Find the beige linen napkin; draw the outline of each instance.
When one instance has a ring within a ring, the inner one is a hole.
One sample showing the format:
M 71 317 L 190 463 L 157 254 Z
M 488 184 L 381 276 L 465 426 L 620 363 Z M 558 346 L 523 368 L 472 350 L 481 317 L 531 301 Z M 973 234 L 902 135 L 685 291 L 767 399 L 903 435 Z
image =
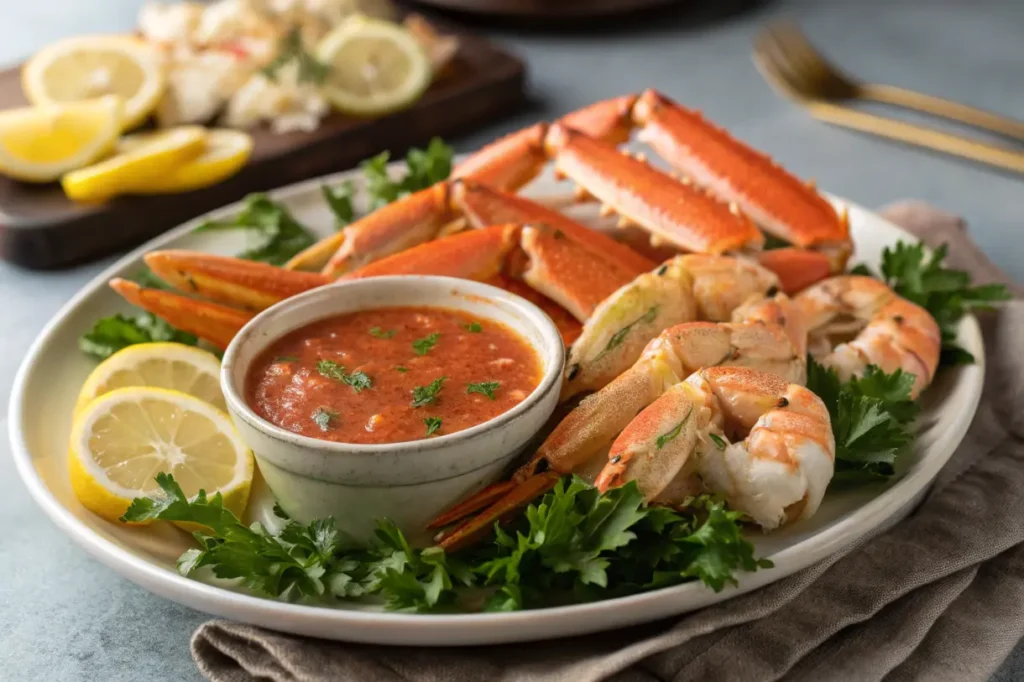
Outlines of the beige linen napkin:
M 993 672 L 1024 633 L 1024 415 L 1024 359 L 1018 340 L 1024 329 L 1024 302 L 1014 301 L 983 320 L 988 361 L 983 399 L 969 432 L 923 504 L 907 519 L 853 548 L 762 589 L 688 615 L 648 625 L 573 639 L 476 648 L 407 648 L 358 645 L 295 637 L 229 621 L 208 621 L 193 634 L 192 653 L 202 673 L 215 682 L 274 681 L 430 682 L 491 680 L 559 682 L 685 680 L 921 680 L 982 680 Z M 950 243 L 950 263 L 971 272 L 977 282 L 1010 282 L 971 242 L 960 219 L 923 204 L 907 202 L 889 208 L 883 213 L 930 244 Z

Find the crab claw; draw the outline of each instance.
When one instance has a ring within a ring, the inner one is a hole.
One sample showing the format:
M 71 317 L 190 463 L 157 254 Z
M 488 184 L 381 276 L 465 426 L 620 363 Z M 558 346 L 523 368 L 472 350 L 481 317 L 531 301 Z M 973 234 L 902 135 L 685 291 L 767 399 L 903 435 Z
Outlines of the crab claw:
M 819 281 L 829 277 L 832 271 L 831 259 L 826 253 L 790 247 L 759 252 L 756 256 L 758 263 L 777 275 L 783 292 L 792 295 Z
M 223 303 L 252 310 L 261 310 L 300 293 L 330 283 L 332 279 L 316 273 L 291 271 L 263 263 L 187 250 L 165 250 L 152 252 L 144 256 L 145 262 L 155 274 L 179 290 Z
M 558 472 L 548 471 L 526 479 L 504 496 L 477 516 L 469 519 L 448 533 L 442 533 L 438 539 L 438 545 L 448 552 L 454 552 L 472 544 L 492 529 L 494 523 L 554 487 L 560 476 Z
M 252 317 L 251 313 L 203 301 L 193 299 L 174 293 L 156 289 L 144 288 L 133 282 L 119 278 L 114 278 L 109 283 L 112 288 L 130 303 L 158 316 L 177 328 L 195 335 L 223 349 L 227 347 L 231 340 Z

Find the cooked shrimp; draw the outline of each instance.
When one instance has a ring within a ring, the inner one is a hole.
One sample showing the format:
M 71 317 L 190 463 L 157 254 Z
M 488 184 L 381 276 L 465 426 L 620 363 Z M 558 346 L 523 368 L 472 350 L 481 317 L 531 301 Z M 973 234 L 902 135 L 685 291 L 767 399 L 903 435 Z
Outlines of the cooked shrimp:
M 839 276 L 824 280 L 800 293 L 795 299 L 809 329 L 811 352 L 822 364 L 836 369 L 842 380 L 861 375 L 867 366 L 873 364 L 888 373 L 901 369 L 916 376 L 911 397 L 917 397 L 931 382 L 937 368 L 942 343 L 940 330 L 935 320 L 925 309 L 898 296 L 882 282 L 869 276 Z
M 834 470 L 835 445 L 829 415 L 822 401 L 807 389 L 771 373 L 748 368 L 714 367 L 700 370 L 667 391 L 631 421 L 611 446 L 608 462 L 595 483 L 603 491 L 635 479 L 647 500 L 679 504 L 685 496 L 706 490 L 722 495 L 733 509 L 743 512 L 767 531 L 782 524 L 811 516 L 818 508 Z
M 594 472 L 585 463 L 603 455 L 616 436 L 647 406 L 669 389 L 700 368 L 726 364 L 733 366 L 751 367 L 783 377 L 788 382 L 802 383 L 805 379 L 805 349 L 801 319 L 793 303 L 781 293 L 774 298 L 751 301 L 737 307 L 733 323 L 690 322 L 670 327 L 649 342 L 635 363 L 598 392 L 587 397 L 560 423 L 540 447 L 534 458 L 516 476 L 529 476 L 542 458 L 555 470 L 566 472 L 573 471 L 589 479 Z
M 691 254 L 672 258 L 653 271 L 639 276 L 613 293 L 594 310 L 571 349 L 561 399 L 565 400 L 581 392 L 601 389 L 637 361 L 646 344 L 671 325 L 700 320 L 718 322 L 727 321 L 738 306 L 755 294 L 760 298 L 767 292 L 778 289 L 779 280 L 775 274 L 753 262 L 734 257 Z

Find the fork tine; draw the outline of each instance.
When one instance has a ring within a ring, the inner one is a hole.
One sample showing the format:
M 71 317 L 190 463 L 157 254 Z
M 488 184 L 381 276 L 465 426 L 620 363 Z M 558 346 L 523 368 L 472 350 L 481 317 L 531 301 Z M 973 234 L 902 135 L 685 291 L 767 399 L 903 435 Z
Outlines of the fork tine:
M 800 102 L 804 102 L 807 98 L 803 88 L 792 81 L 789 75 L 783 71 L 780 66 L 775 47 L 770 37 L 763 34 L 756 38 L 753 57 L 756 66 L 768 81 L 785 95 Z
M 805 73 L 793 60 L 776 33 L 767 30 L 759 40 L 759 44 L 766 59 L 770 61 L 779 77 L 784 80 L 793 88 L 797 90 L 806 97 L 815 97 L 816 91 L 813 82 L 809 81 Z
M 805 84 L 805 90 L 810 93 L 820 91 L 822 80 L 818 62 L 805 51 L 799 39 L 793 40 L 793 30 L 787 26 L 783 26 L 773 33 L 774 43 L 779 54 L 786 64 L 789 71 L 798 79 Z

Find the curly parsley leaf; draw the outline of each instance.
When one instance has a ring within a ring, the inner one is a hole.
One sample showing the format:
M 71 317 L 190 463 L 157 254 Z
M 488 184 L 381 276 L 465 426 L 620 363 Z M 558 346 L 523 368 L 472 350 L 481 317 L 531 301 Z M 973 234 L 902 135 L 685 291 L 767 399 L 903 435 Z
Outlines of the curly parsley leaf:
M 894 473 L 897 456 L 915 437 L 910 425 L 920 409 L 910 398 L 914 377 L 900 370 L 888 375 L 872 365 L 868 367 L 863 377 L 842 383 L 834 369 L 824 367 L 809 357 L 807 388 L 820 397 L 829 411 L 836 445 L 836 472 L 833 480 L 838 483 L 853 483 L 887 478 Z
M 370 377 L 362 371 L 358 370 L 351 373 L 346 373 L 344 366 L 330 360 L 322 360 L 317 361 L 316 369 L 318 373 L 329 379 L 347 384 L 357 393 L 372 387 L 372 381 Z
M 443 385 L 447 378 L 446 376 L 441 376 L 434 380 L 427 386 L 415 386 L 412 392 L 413 398 L 411 403 L 412 407 L 417 408 L 436 402 Z
M 387 165 L 391 155 L 385 151 L 359 164 L 366 182 L 366 189 L 370 199 L 370 209 L 374 210 L 405 196 L 433 185 L 449 177 L 452 167 L 453 149 L 445 144 L 440 138 L 433 138 L 425 149 L 411 148 L 406 155 L 404 175 L 395 180 L 387 173 Z
M 417 356 L 422 356 L 429 352 L 437 343 L 440 337 L 440 333 L 434 332 L 427 336 L 412 342 L 412 346 L 414 351 Z
M 322 431 L 325 432 L 329 431 L 335 419 L 339 416 L 338 412 L 330 410 L 324 407 L 319 407 L 313 414 L 311 418 Z
M 438 417 L 429 417 L 422 419 L 426 427 L 426 436 L 428 437 L 432 435 L 440 429 L 442 425 L 442 419 Z
M 472 333 L 480 333 L 484 330 L 481 324 L 475 321 L 461 325 L 469 332 Z
M 246 526 L 224 507 L 220 494 L 208 497 L 202 492 L 189 500 L 169 473 L 157 476 L 160 493 L 152 498 L 135 498 L 123 517 L 125 521 L 167 520 L 196 523 L 205 529 L 193 534 L 198 546 L 180 556 L 177 569 L 186 576 L 205 566 L 217 577 L 238 579 L 251 590 L 270 597 L 317 602 L 330 598 L 351 599 L 377 595 L 389 609 L 428 612 L 466 608 L 459 600 L 458 587 L 475 585 L 492 591 L 483 609 L 507 611 L 572 599 L 605 598 L 699 579 L 717 591 L 735 580 L 735 572 L 770 567 L 770 562 L 754 559 L 752 544 L 744 538 L 738 523 L 741 514 L 727 510 L 721 502 L 705 496 L 695 499 L 685 513 L 662 507 L 646 507 L 635 481 L 602 494 L 578 478 L 564 478 L 506 531 L 497 526 L 494 540 L 450 556 L 439 548 L 415 549 L 391 521 L 380 520 L 370 542 L 357 546 L 328 518 L 301 524 L 280 511 L 278 515 L 283 524 L 275 535 L 258 523 Z
M 119 314 L 99 319 L 91 330 L 79 338 L 79 349 L 85 353 L 100 359 L 104 359 L 125 347 L 137 344 L 155 342 L 175 342 L 193 346 L 198 345 L 198 339 L 193 335 L 175 328 L 166 322 L 150 313 L 146 312 L 131 317 Z
M 340 229 L 352 222 L 354 217 L 353 198 L 355 194 L 355 184 L 351 181 L 345 181 L 333 187 L 326 185 L 321 185 L 321 192 L 335 219 L 335 228 Z
M 384 330 L 380 327 L 372 327 L 368 332 L 374 337 L 380 339 L 390 339 L 394 337 L 398 330 Z
M 288 212 L 284 206 L 272 200 L 263 193 L 249 194 L 245 199 L 242 210 L 232 218 L 227 220 L 209 220 L 196 227 L 196 232 L 243 229 L 251 231 L 256 236 L 256 244 L 238 255 L 242 259 L 264 262 L 274 265 L 282 265 L 315 242 L 316 238 Z
M 992 310 L 993 304 L 1013 298 L 1005 286 L 998 284 L 972 286 L 969 272 L 945 267 L 944 262 L 948 254 L 948 245 L 943 244 L 927 254 L 923 243 L 910 244 L 900 241 L 892 248 L 885 248 L 882 255 L 881 278 L 899 295 L 925 308 L 936 320 L 942 333 L 943 343 L 942 364 L 968 364 L 975 361 L 972 355 L 955 344 L 957 323 L 964 314 L 973 311 Z M 867 268 L 862 268 L 863 272 L 871 273 Z
M 468 383 L 466 389 L 466 394 L 481 394 L 492 400 L 496 399 L 494 392 L 500 385 L 500 381 L 485 381 L 487 382 L 472 383 Z

